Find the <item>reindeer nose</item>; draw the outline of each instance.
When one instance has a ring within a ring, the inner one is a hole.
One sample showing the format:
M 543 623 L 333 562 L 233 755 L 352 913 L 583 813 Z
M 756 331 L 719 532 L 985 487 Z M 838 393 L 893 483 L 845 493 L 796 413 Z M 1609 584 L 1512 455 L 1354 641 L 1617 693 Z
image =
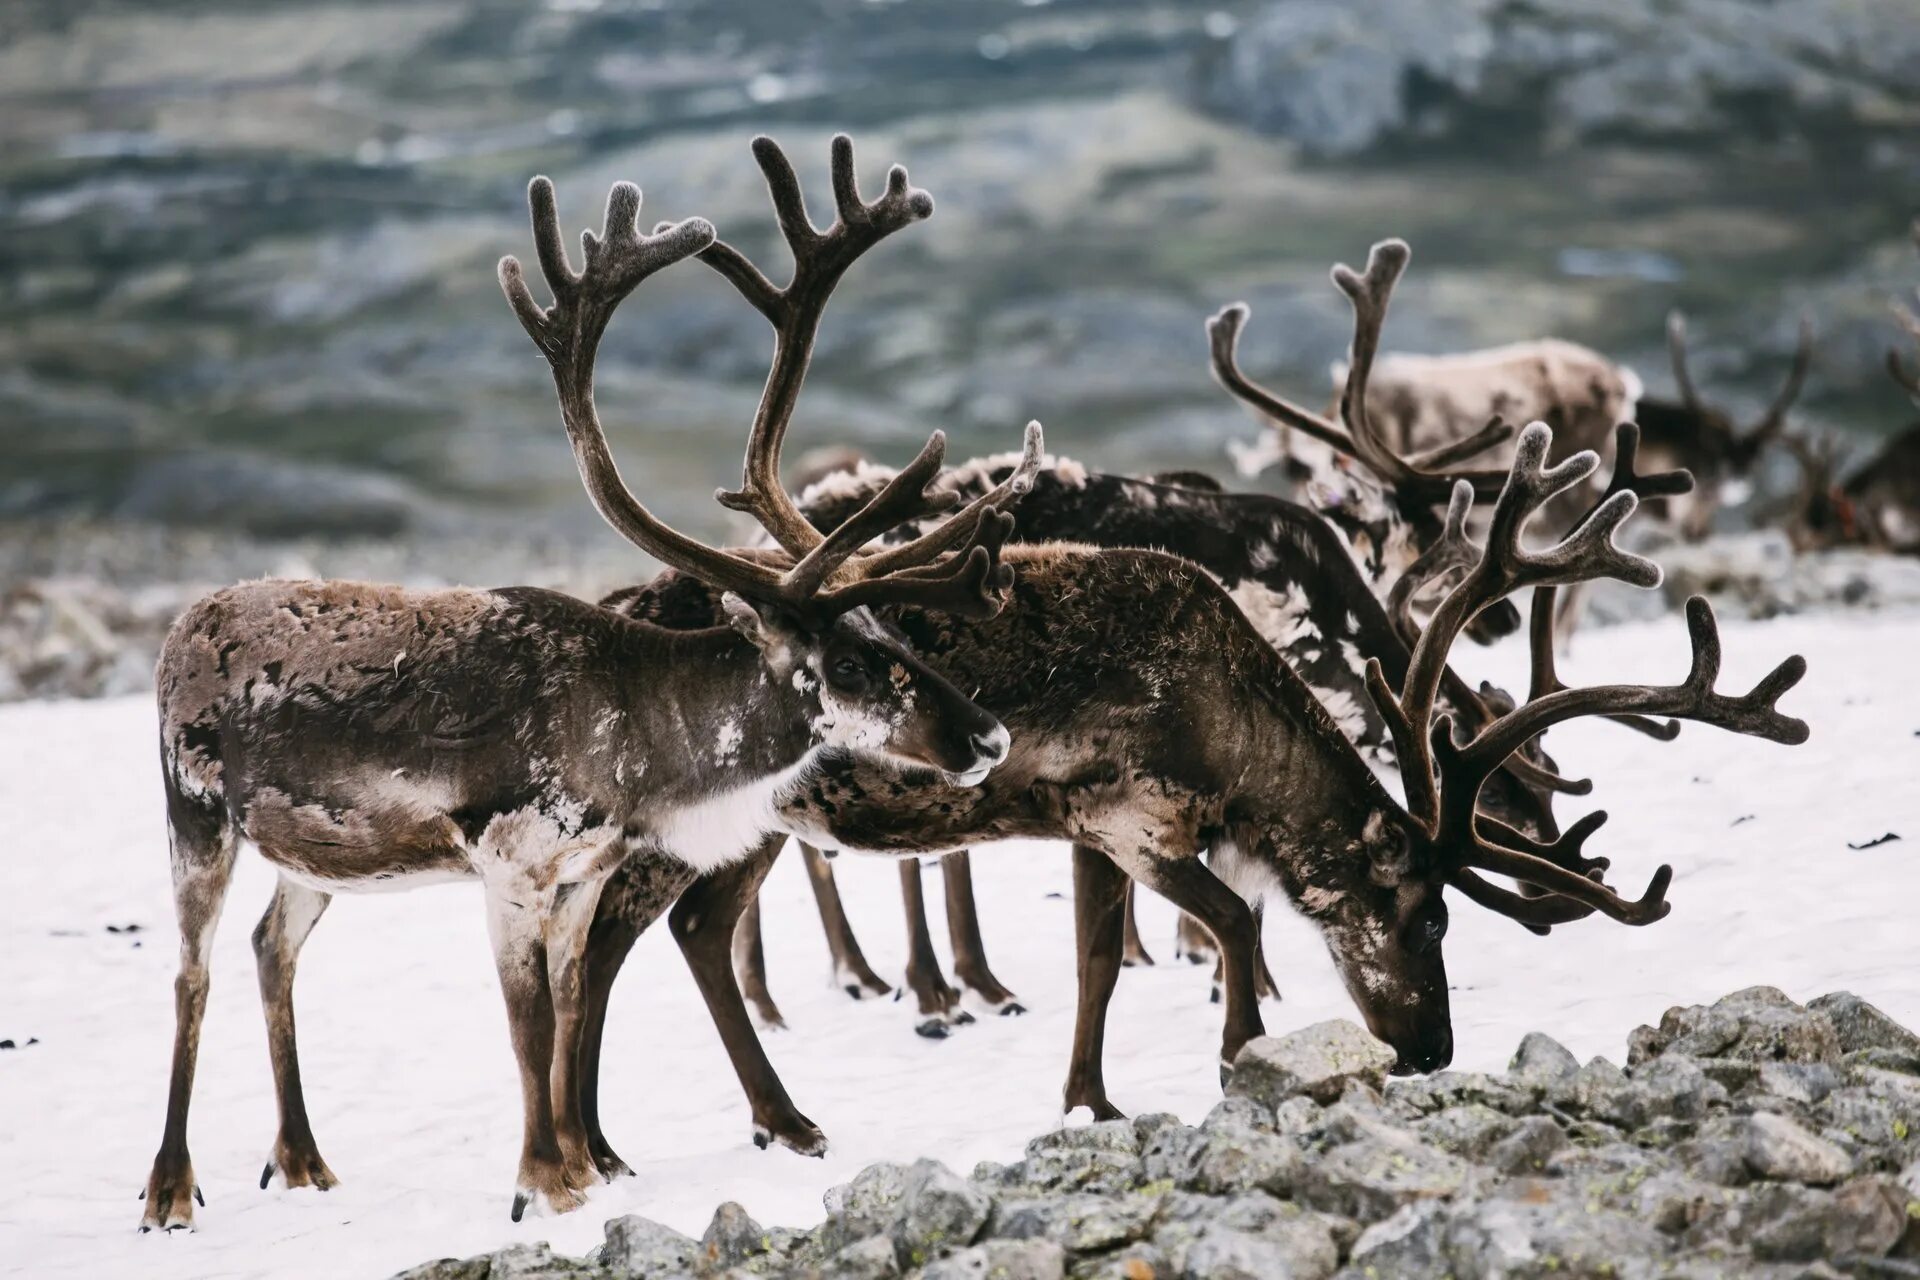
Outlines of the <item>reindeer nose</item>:
M 971 743 L 982 763 L 997 765 L 1006 759 L 1010 746 L 1010 734 L 1004 725 L 996 723 L 989 733 L 972 735 Z

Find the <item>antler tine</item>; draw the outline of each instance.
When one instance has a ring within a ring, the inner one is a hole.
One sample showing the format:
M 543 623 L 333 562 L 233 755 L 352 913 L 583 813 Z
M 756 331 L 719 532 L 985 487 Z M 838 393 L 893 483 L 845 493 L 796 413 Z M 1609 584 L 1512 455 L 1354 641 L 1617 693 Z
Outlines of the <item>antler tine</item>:
M 1595 908 L 1582 902 L 1558 895 L 1530 898 L 1490 883 L 1469 869 L 1459 867 L 1449 875 L 1448 882 L 1475 903 L 1516 921 L 1535 934 L 1546 935 L 1554 925 L 1574 922 L 1592 915 Z
M 1012 567 L 999 563 L 999 555 L 1014 526 L 1013 516 L 994 508 L 979 512 L 968 546 L 942 561 L 915 566 L 881 577 L 865 578 L 822 593 L 823 606 L 838 612 L 869 604 L 901 604 L 976 617 L 991 617 L 999 611 L 1014 580 Z
M 1517 428 L 1496 414 L 1481 428 L 1470 435 L 1409 456 L 1407 460 L 1409 466 L 1419 471 L 1428 472 L 1477 456 L 1498 445 L 1506 443 L 1515 436 Z
M 1677 389 L 1684 404 L 1695 413 L 1704 413 L 1705 409 L 1690 374 L 1685 316 L 1677 309 L 1669 312 L 1666 322 L 1666 329 L 1669 354 Z
M 1409 647 L 1417 642 L 1421 630 L 1412 615 L 1412 602 L 1426 587 L 1444 584 L 1453 574 L 1470 569 L 1482 551 L 1468 535 L 1466 523 L 1475 502 L 1471 488 L 1456 486 L 1450 498 L 1441 533 L 1407 568 L 1390 588 L 1387 606 L 1390 620 Z
M 1787 414 L 1800 395 L 1811 367 L 1814 343 L 1814 329 L 1811 315 L 1803 313 L 1799 319 L 1796 349 L 1787 377 L 1773 400 L 1749 434 L 1754 442 L 1767 442 L 1784 430 Z
M 763 600 L 781 595 L 780 575 L 772 568 L 696 541 L 657 519 L 627 488 L 612 458 L 593 397 L 593 373 L 598 344 L 617 305 L 649 275 L 700 251 L 714 240 L 714 229 L 705 219 L 691 218 L 642 237 L 636 224 L 642 196 L 633 183 L 617 183 L 610 191 L 602 233 L 583 235 L 584 267 L 577 274 L 567 261 L 552 184 L 542 176 L 529 184 L 529 206 L 537 253 L 555 301 L 543 309 L 532 296 L 519 260 L 509 255 L 499 262 L 498 277 L 511 309 L 550 363 L 563 419 L 584 485 L 598 512 L 619 534 L 664 563 L 731 591 Z
M 838 134 L 831 146 L 832 182 L 838 218 L 827 230 L 818 230 L 810 219 L 800 181 L 784 151 L 770 137 L 757 137 L 751 147 L 766 181 L 779 228 L 795 264 L 787 286 L 776 286 L 735 247 L 716 240 L 700 255 L 775 327 L 774 357 L 749 438 L 740 490 L 720 490 L 715 496 L 726 507 L 752 515 L 806 571 L 805 579 L 823 583 L 878 531 L 877 513 L 863 509 L 848 522 L 860 522 L 831 543 L 803 517 L 780 481 L 780 452 L 810 361 L 820 320 L 835 285 L 858 257 L 889 234 L 933 213 L 932 196 L 908 185 L 904 169 L 894 166 L 884 195 L 870 204 L 859 199 L 851 140 Z M 907 489 L 889 486 L 884 512 L 901 521 L 944 510 L 913 488 L 922 500 L 910 503 Z M 935 445 L 932 439 L 909 471 L 925 470 L 922 460 Z
M 1627 421 L 1616 426 L 1613 471 L 1606 489 L 1580 522 L 1591 518 L 1605 501 L 1616 493 L 1629 492 L 1641 499 L 1680 495 L 1691 491 L 1695 482 L 1691 472 L 1684 469 L 1641 475 L 1636 468 L 1640 431 L 1638 425 Z M 1531 675 L 1529 701 L 1564 687 L 1555 670 L 1554 639 L 1557 593 L 1556 586 L 1535 587 L 1531 604 L 1530 627 Z M 1658 740 L 1671 741 L 1679 734 L 1681 725 L 1675 721 L 1662 722 L 1638 716 L 1622 715 L 1608 718 Z
M 1507 477 L 1503 471 L 1464 472 L 1457 476 L 1432 472 L 1393 451 L 1377 433 L 1367 403 L 1368 386 L 1393 288 L 1410 260 L 1410 248 L 1396 237 L 1373 245 L 1364 273 L 1357 273 L 1344 264 L 1335 265 L 1331 274 L 1334 283 L 1349 300 L 1354 313 L 1354 328 L 1347 374 L 1339 408 L 1357 457 L 1387 482 L 1409 494 L 1437 499 L 1461 479 L 1471 484 L 1478 498 L 1491 499 L 1501 491 Z M 1461 442 L 1435 450 L 1442 458 L 1470 457 L 1506 437 L 1499 425 L 1492 423 Z
M 936 528 L 902 545 L 877 551 L 862 558 L 860 565 L 866 575 L 879 576 L 927 561 L 951 549 L 969 534 L 980 513 L 990 508 L 1003 509 L 1029 493 L 1044 457 L 1043 432 L 1039 421 L 1031 421 L 1026 425 L 1021 458 L 1009 476 Z
M 1249 378 L 1240 367 L 1237 356 L 1238 340 L 1251 311 L 1245 302 L 1230 304 L 1206 321 L 1210 352 L 1210 367 L 1215 378 L 1226 391 L 1275 425 L 1297 429 L 1348 456 L 1358 457 L 1354 441 L 1344 430 L 1325 418 L 1285 399 Z
M 946 434 L 936 430 L 914 460 L 898 473 L 880 491 L 797 562 L 787 576 L 797 588 L 809 594 L 818 589 L 832 573 L 870 541 L 894 527 L 954 504 L 953 495 L 930 494 L 927 488 L 943 467 Z

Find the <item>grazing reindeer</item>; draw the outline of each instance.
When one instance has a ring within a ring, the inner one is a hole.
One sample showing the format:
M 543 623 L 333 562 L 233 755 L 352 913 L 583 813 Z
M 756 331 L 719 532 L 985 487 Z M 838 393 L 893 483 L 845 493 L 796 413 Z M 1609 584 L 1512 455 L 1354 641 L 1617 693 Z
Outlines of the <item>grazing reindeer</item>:
M 603 233 L 584 235 L 584 270 L 569 265 L 547 179 L 529 188 L 537 250 L 555 301 L 539 307 L 511 257 L 499 273 L 512 308 L 550 364 L 575 455 L 599 513 L 637 548 L 723 592 L 711 629 L 674 632 L 538 588 L 426 591 L 343 582 L 261 581 L 219 591 L 186 610 L 168 637 L 156 673 L 175 900 L 182 938 L 172 1079 L 164 1134 L 148 1185 L 142 1229 L 190 1227 L 196 1190 L 185 1139 L 188 1105 L 208 982 L 207 955 L 241 838 L 252 842 L 282 875 L 254 938 L 280 1110 L 280 1131 L 262 1181 L 331 1187 L 304 1110 L 290 994 L 299 950 L 335 892 L 388 889 L 452 878 L 479 879 L 523 1083 L 525 1128 L 512 1208 L 572 1209 L 598 1175 L 577 1104 L 577 1053 L 585 1012 L 581 957 L 605 881 L 631 859 L 626 894 L 701 872 L 752 876 L 759 863 L 739 867 L 830 751 L 856 751 L 921 769 L 965 793 L 1006 756 L 1006 728 L 924 664 L 869 609 L 889 601 L 974 614 L 992 613 L 1011 575 L 995 558 L 1008 526 L 990 503 L 975 503 L 909 544 L 872 556 L 858 550 L 894 524 L 944 508 L 925 488 L 942 463 L 940 435 L 871 502 L 824 536 L 803 521 L 777 487 L 778 446 L 830 283 L 867 247 L 932 210 L 896 167 L 879 201 L 859 202 L 845 138 L 833 156 L 843 222 L 818 240 L 814 275 L 778 303 L 788 327 L 747 449 L 745 487 L 721 501 L 752 512 L 790 555 L 786 569 L 702 544 L 659 521 L 624 485 L 608 452 L 591 393 L 595 350 L 616 305 L 648 276 L 686 257 L 727 252 L 701 218 L 638 232 L 639 189 L 623 182 L 611 189 Z
M 1197 915 L 1221 943 L 1226 987 L 1223 1065 L 1262 1027 L 1252 978 L 1252 918 L 1245 901 L 1199 861 L 1205 848 L 1239 884 L 1273 883 L 1318 927 L 1368 1027 L 1396 1050 L 1398 1071 L 1432 1070 L 1451 1059 L 1451 1029 L 1442 947 L 1447 921 L 1444 886 L 1538 931 L 1597 913 L 1637 926 L 1664 918 L 1671 868 L 1661 867 L 1639 900 L 1623 899 L 1597 879 L 1606 864 L 1582 851 L 1605 817 L 1594 813 L 1552 842 L 1537 840 L 1481 812 L 1476 799 L 1487 780 L 1523 745 L 1567 719 L 1625 714 L 1677 716 L 1788 744 L 1805 740 L 1807 726 L 1776 711 L 1775 702 L 1804 675 L 1804 661 L 1792 657 L 1739 698 L 1716 692 L 1720 645 L 1709 606 L 1688 603 L 1694 663 L 1680 685 L 1561 688 L 1551 672 L 1551 644 L 1536 653 L 1536 695 L 1458 744 L 1438 703 L 1447 651 L 1473 613 L 1513 591 L 1536 587 L 1534 609 L 1551 618 L 1555 587 L 1603 576 L 1651 587 L 1660 570 L 1610 541 L 1638 500 L 1630 490 L 1609 494 L 1560 543 L 1538 552 L 1522 545 L 1522 526 L 1554 497 L 1587 480 L 1599 463 L 1589 452 L 1548 468 L 1549 430 L 1537 423 L 1524 433 L 1480 556 L 1433 613 L 1396 696 L 1379 664 L 1369 663 L 1368 685 L 1399 749 L 1409 802 L 1394 801 L 1322 707 L 1214 581 L 1192 564 L 1154 552 L 1010 545 L 1004 556 L 1019 572 L 1006 607 L 992 619 L 939 618 L 912 606 L 886 611 L 919 648 L 1002 716 L 1014 736 L 1010 757 L 976 790 L 908 781 L 850 757 L 835 757 L 782 814 L 795 831 L 844 849 L 908 855 L 1000 838 L 1064 838 L 1074 845 L 1081 998 L 1065 1104 L 1115 1118 L 1099 1071 L 1105 1011 L 1119 969 L 1124 888 L 1128 875 Z M 637 606 L 692 618 L 711 588 L 669 572 Z M 728 1043 L 753 1036 L 737 1001 L 714 1016 L 734 1021 Z M 1533 898 L 1493 884 L 1487 872 L 1547 891 Z M 1473 489 L 1458 486 L 1449 513 L 1462 523 Z M 611 953 L 590 964 L 590 982 L 612 977 Z M 742 1071 L 751 1095 L 767 1084 Z
M 1765 449 L 1782 436 L 1789 412 L 1801 393 L 1813 358 L 1813 333 L 1810 319 L 1802 317 L 1795 354 L 1782 386 L 1754 425 L 1743 430 L 1726 411 L 1701 399 L 1690 373 L 1684 318 L 1676 311 L 1667 320 L 1668 345 L 1679 400 L 1673 401 L 1649 397 L 1640 400 L 1637 416 L 1644 452 L 1662 467 L 1686 469 L 1695 476 L 1696 486 L 1692 497 L 1664 499 L 1661 513 L 1687 541 L 1696 541 L 1710 534 L 1715 514 L 1724 502 L 1739 502 Z
M 1014 540 L 1162 549 L 1198 564 L 1225 587 L 1250 621 L 1281 654 L 1356 745 L 1391 760 L 1390 739 L 1364 685 L 1365 662 L 1376 657 L 1395 680 L 1403 673 L 1410 649 L 1329 522 L 1296 503 L 1260 494 L 1230 494 L 1180 476 L 1176 485 L 1094 473 L 1069 460 L 1056 460 L 1035 474 L 1032 491 L 1016 508 Z M 924 911 L 920 866 L 909 859 L 899 867 L 908 919 L 907 987 L 917 999 L 917 1032 L 943 1038 L 954 1021 L 971 1021 L 939 969 Z M 974 912 L 969 859 L 956 853 L 941 860 L 956 974 L 988 1007 L 1004 1013 L 1022 1011 L 1015 997 L 990 971 Z M 833 867 L 817 849 L 802 847 L 834 961 L 835 983 L 857 999 L 889 990 L 868 966 L 839 899 Z M 1489 785 L 1488 806 L 1502 819 L 1546 840 L 1557 835 L 1544 792 L 1569 789 L 1566 782 L 1520 756 Z M 801 509 L 822 528 L 836 524 L 892 477 L 887 469 L 856 463 L 850 469 L 822 476 L 799 496 Z M 766 983 L 755 909 L 743 918 L 737 962 L 739 981 L 762 1026 L 784 1025 Z M 979 459 L 948 472 L 938 483 L 964 500 L 976 498 L 1012 475 L 1016 458 Z M 1450 708 L 1472 726 L 1491 718 L 1480 697 L 1449 671 L 1446 693 Z M 1364 352 L 1375 346 L 1386 308 L 1354 297 L 1355 348 Z M 1217 957 L 1204 931 L 1183 921 L 1181 952 L 1197 963 Z M 1216 331 L 1216 368 L 1236 377 L 1231 333 Z M 1376 291 L 1388 291 L 1397 252 L 1390 245 L 1377 254 Z M 1412 492 L 1451 482 L 1443 473 L 1425 471 L 1405 477 L 1402 491 Z M 1362 359 L 1350 365 L 1358 393 L 1372 366 Z M 637 587 L 602 602 L 618 609 L 646 590 Z M 1262 996 L 1275 994 L 1263 963 L 1255 971 Z M 1143 953 L 1135 929 L 1129 953 L 1136 964 Z M 1411 585 L 1426 566 L 1415 560 L 1414 575 L 1398 580 Z M 1364 420 L 1356 434 L 1370 441 Z

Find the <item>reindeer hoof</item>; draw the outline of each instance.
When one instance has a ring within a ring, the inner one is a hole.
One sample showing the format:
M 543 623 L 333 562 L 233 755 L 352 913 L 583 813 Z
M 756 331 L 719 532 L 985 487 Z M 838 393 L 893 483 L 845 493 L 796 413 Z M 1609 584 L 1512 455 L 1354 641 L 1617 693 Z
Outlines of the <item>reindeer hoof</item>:
M 933 1017 L 921 1021 L 915 1025 L 915 1033 L 924 1038 L 940 1040 L 948 1038 L 951 1033 L 950 1027 L 944 1017 Z
M 1027 1014 L 1027 1009 L 1016 1001 L 1011 1001 L 1001 1007 L 998 1012 L 1000 1017 L 1019 1016 Z
M 973 1025 L 976 1020 L 973 1014 L 963 1009 L 958 1009 L 952 1015 L 952 1022 L 957 1025 Z
M 755 1146 L 763 1150 L 774 1142 L 803 1156 L 819 1158 L 827 1153 L 828 1141 L 823 1131 L 802 1116 L 796 1116 L 792 1120 L 783 1122 L 779 1133 L 766 1124 L 755 1124 L 752 1136 Z

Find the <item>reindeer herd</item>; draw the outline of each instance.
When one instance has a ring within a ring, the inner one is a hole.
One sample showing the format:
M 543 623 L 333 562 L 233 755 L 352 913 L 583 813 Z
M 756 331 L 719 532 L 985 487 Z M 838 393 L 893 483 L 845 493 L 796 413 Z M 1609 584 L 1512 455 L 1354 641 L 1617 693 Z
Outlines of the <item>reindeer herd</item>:
M 1334 405 L 1318 413 L 1258 384 L 1238 364 L 1243 305 L 1208 322 L 1212 370 L 1224 389 L 1276 427 L 1269 456 L 1296 472 L 1312 505 L 1224 489 L 1198 474 L 1120 477 L 1047 456 L 1035 423 L 1017 453 L 946 467 L 939 433 L 899 472 L 862 462 L 818 476 L 795 497 L 782 481 L 782 451 L 828 298 L 854 261 L 934 208 L 896 165 L 877 199 L 860 194 L 849 140 L 831 150 L 832 225 L 816 226 L 787 156 L 768 138 L 753 144 L 793 266 L 780 286 L 698 217 L 641 231 L 639 189 L 618 183 L 575 268 L 546 179 L 528 192 L 544 307 L 511 256 L 498 272 L 510 307 L 548 363 L 583 486 L 608 525 L 667 568 L 595 604 L 536 588 L 424 591 L 337 581 L 257 581 L 213 593 L 180 616 L 157 666 L 163 774 L 180 949 L 171 1086 L 141 1229 L 190 1227 L 198 1198 L 186 1128 L 213 934 L 242 841 L 280 873 L 253 938 L 280 1117 L 261 1185 L 332 1186 L 305 1109 L 291 992 L 300 951 L 334 894 L 478 880 L 523 1088 L 523 1141 L 511 1212 L 576 1208 L 590 1186 L 628 1171 L 599 1124 L 599 1062 L 610 989 L 635 941 L 664 912 L 749 1099 L 756 1141 L 817 1155 L 827 1140 L 786 1093 L 755 1028 L 780 1022 L 760 958 L 758 887 L 790 837 L 802 846 L 841 984 L 855 998 L 886 993 L 845 921 L 828 851 L 894 857 L 903 876 L 920 1030 L 937 1035 L 965 1015 L 932 954 L 919 859 L 941 857 L 957 977 L 993 1009 L 1021 1007 L 989 969 L 972 908 L 970 848 L 1024 836 L 1071 846 L 1079 995 L 1064 1105 L 1117 1118 L 1101 1072 L 1106 1012 L 1122 966 L 1150 962 L 1131 922 L 1135 884 L 1184 911 L 1182 951 L 1215 960 L 1223 1074 L 1262 1025 L 1261 901 L 1278 893 L 1318 929 L 1360 1014 L 1408 1073 L 1445 1067 L 1453 1051 L 1444 951 L 1450 890 L 1539 934 L 1596 914 L 1637 926 L 1667 914 L 1668 867 L 1633 897 L 1606 884 L 1607 859 L 1587 852 L 1604 812 L 1560 826 L 1551 801 L 1592 787 L 1558 773 L 1541 736 L 1562 721 L 1598 715 L 1665 739 L 1686 719 L 1791 745 L 1809 730 L 1775 706 L 1805 671 L 1790 657 L 1743 695 L 1717 690 L 1720 644 L 1708 605 L 1688 602 L 1692 668 L 1680 684 L 1565 687 L 1553 665 L 1567 595 L 1600 578 L 1653 587 L 1661 571 L 1613 540 L 1643 500 L 1691 536 L 1774 441 L 1809 459 L 1796 537 L 1811 545 L 1920 543 L 1913 429 L 1861 475 L 1836 485 L 1831 451 L 1784 431 L 1812 353 L 1808 333 L 1777 400 L 1744 430 L 1695 392 L 1677 319 L 1669 328 L 1681 400 L 1647 401 L 1631 372 L 1571 343 L 1540 343 L 1452 358 L 1382 356 L 1381 334 L 1407 246 L 1375 245 L 1364 270 L 1334 269 L 1354 319 Z M 748 437 L 742 487 L 716 496 L 763 530 L 754 546 L 712 547 L 661 522 L 620 476 L 594 398 L 595 353 L 616 308 L 650 276 L 692 259 L 716 271 L 774 328 L 773 362 Z M 1454 641 L 1517 632 L 1525 592 L 1533 673 L 1523 701 L 1449 670 Z M 1919 398 L 1920 379 L 1897 357 L 1889 368 Z

